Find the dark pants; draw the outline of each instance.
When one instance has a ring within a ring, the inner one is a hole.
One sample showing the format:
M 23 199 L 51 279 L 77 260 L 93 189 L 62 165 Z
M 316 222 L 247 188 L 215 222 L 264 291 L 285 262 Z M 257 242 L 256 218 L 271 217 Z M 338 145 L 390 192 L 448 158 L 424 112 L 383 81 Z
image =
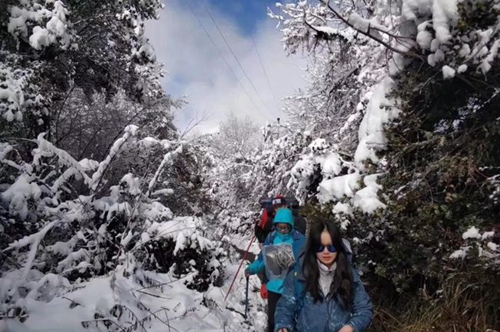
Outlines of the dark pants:
M 274 317 L 277 304 L 281 296 L 281 294 L 270 291 L 268 291 L 268 327 L 267 331 L 269 332 L 273 332 L 275 323 Z
M 266 284 L 268 280 L 266 274 L 266 272 L 264 271 L 257 274 L 257 275 L 261 281 L 261 284 Z

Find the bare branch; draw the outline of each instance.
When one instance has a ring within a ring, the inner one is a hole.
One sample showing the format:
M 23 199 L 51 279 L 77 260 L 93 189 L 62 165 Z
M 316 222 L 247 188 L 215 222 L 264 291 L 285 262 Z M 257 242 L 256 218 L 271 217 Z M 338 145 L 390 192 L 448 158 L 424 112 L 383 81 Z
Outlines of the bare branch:
M 353 29 L 366 36 L 376 41 L 384 46 L 388 49 L 396 53 L 418 59 L 424 61 L 423 57 L 413 52 L 405 52 L 393 47 L 389 44 L 382 40 L 376 36 L 370 34 L 370 29 L 374 27 L 370 26 L 368 27 L 367 31 L 360 30 L 355 27 L 346 19 L 341 15 L 330 5 L 330 1 L 328 0 L 327 3 L 328 8 L 345 24 Z M 319 30 L 314 29 L 317 31 Z M 378 30 L 380 29 L 375 29 Z

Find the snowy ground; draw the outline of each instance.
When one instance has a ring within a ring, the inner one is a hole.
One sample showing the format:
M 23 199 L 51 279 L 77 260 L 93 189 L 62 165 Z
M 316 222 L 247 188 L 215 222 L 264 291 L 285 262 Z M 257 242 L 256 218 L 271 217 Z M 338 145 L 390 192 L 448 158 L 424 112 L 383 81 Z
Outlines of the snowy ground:
M 191 276 L 180 279 L 173 278 L 170 273 L 166 274 L 149 273 L 136 277 L 123 277 L 124 268 L 118 268 L 113 275 L 92 279 L 87 282 L 73 285 L 71 289 L 62 291 L 47 302 L 42 302 L 31 299 L 25 299 L 25 304 L 28 314 L 23 323 L 16 319 L 0 320 L 0 332 L 31 332 L 106 331 L 208 331 L 264 331 L 266 319 L 265 303 L 259 296 L 260 281 L 254 276 L 250 278 L 249 297 L 249 323 L 244 322 L 242 315 L 234 311 L 245 312 L 245 279 L 241 270 L 231 293 L 225 303 L 224 298 L 231 282 L 238 268 L 239 260 L 226 267 L 224 284 L 221 288 L 211 287 L 205 294 L 185 288 L 184 282 Z M 159 285 L 154 287 L 141 286 L 140 279 L 147 280 L 149 285 Z M 245 247 L 249 244 L 247 239 Z

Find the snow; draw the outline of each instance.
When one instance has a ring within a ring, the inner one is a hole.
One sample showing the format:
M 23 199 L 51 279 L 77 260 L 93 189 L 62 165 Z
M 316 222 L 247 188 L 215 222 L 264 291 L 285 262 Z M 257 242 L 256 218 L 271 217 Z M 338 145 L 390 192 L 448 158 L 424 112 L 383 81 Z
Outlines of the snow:
M 113 159 L 120 151 L 125 143 L 131 136 L 135 136 L 137 131 L 138 127 L 134 125 L 130 125 L 125 128 L 125 132 L 123 136 L 115 141 L 111 148 L 109 153 L 107 157 L 100 163 L 98 169 L 93 173 L 91 182 L 90 186 L 92 190 L 96 190 L 98 185 L 99 185 L 104 172 L 106 170 Z
M 16 6 L 10 7 L 10 16 L 8 26 L 8 32 L 16 36 L 28 37 L 30 46 L 37 50 L 47 47 L 58 41 L 65 50 L 70 44 L 71 40 L 66 19 L 68 12 L 62 1 L 55 1 L 53 4 L 54 9 L 51 11 L 40 5 L 35 4 L 31 4 L 32 7 L 21 8 Z M 28 26 L 34 23 L 31 35 L 29 35 Z M 47 22 L 44 27 L 43 22 Z
M 469 56 L 471 52 L 470 46 L 468 44 L 464 43 L 459 51 L 459 56 L 464 58 Z
M 326 177 L 338 175 L 341 172 L 342 168 L 342 163 L 340 155 L 336 153 L 329 152 L 320 157 L 316 158 L 316 160 L 321 166 L 322 172 Z
M 470 248 L 471 247 L 464 247 L 460 249 L 453 252 L 450 256 L 450 258 L 454 259 L 463 258 L 461 259 L 465 258 Z
M 133 234 L 131 230 L 129 230 L 127 234 L 124 238 L 121 239 L 120 244 L 120 245 L 124 247 L 127 246 L 130 241 L 133 237 Z
M 161 219 L 162 218 L 169 219 L 173 218 L 173 214 L 171 210 L 159 202 L 152 202 L 147 204 L 143 204 L 143 207 L 140 212 L 149 220 Z
M 438 39 L 433 39 L 431 42 L 431 48 L 429 49 L 433 52 L 436 52 L 439 48 L 441 44 Z
M 338 29 L 327 26 L 314 26 L 312 27 L 316 30 L 332 36 L 340 36 L 344 38 L 349 41 L 351 41 L 354 37 L 355 33 L 352 31 L 342 29 Z
M 11 68 L 7 67 L 5 64 L 0 62 L 0 78 L 4 81 L 0 85 L 0 109 L 4 109 L 6 111 L 0 115 L 9 122 L 16 121 L 23 121 L 23 115 L 22 111 L 25 104 L 24 87 L 27 81 L 27 77 L 31 74 L 29 71 L 24 72 L 21 76 L 19 72 L 14 75 Z
M 30 299 L 26 300 L 26 310 L 30 313 L 23 325 L 14 320 L 8 320 L 6 324 L 9 332 L 54 331 L 89 331 L 83 327 L 82 322 L 86 322 L 91 330 L 111 330 L 96 320 L 95 314 L 99 313 L 103 318 L 116 322 L 112 326 L 122 326 L 130 329 L 134 323 L 143 321 L 139 326 L 144 324 L 148 331 L 161 332 L 168 330 L 177 331 L 221 331 L 224 325 L 232 325 L 231 331 L 236 331 L 236 324 L 241 324 L 242 319 L 225 310 L 221 299 L 220 290 L 211 288 L 206 295 L 187 289 L 182 280 L 176 281 L 167 275 L 154 275 L 155 280 L 165 287 L 142 287 L 130 278 L 124 278 L 120 270 L 113 276 L 93 279 L 80 285 L 82 288 L 58 297 L 47 303 Z M 200 305 L 204 298 L 211 299 L 216 307 L 211 309 Z M 117 314 L 113 316 L 113 309 L 116 305 L 120 309 L 121 315 Z M 149 316 L 151 320 L 144 320 Z M 149 310 L 140 310 L 145 307 Z
M 61 221 L 58 220 L 54 220 L 43 227 L 39 232 L 26 236 L 19 240 L 14 241 L 13 243 L 9 244 L 8 249 L 9 250 L 16 248 L 17 249 L 30 245 L 30 250 L 27 257 L 24 267 L 23 273 L 20 280 L 16 281 L 22 284 L 26 280 L 31 270 L 33 262 L 37 254 L 38 246 L 48 232 L 56 225 Z
M 366 187 L 356 192 L 354 197 L 353 202 L 354 207 L 358 208 L 362 211 L 368 214 L 371 214 L 378 209 L 382 209 L 386 207 L 378 198 L 377 192 L 382 188 L 376 181 L 380 174 L 373 174 L 364 177 L 364 183 Z
M 486 74 L 491 68 L 491 64 L 495 59 L 496 58 L 498 53 L 498 49 L 500 45 L 500 40 L 496 39 L 493 43 L 493 44 L 490 49 L 488 54 L 478 67 L 482 72 L 484 74 Z
M 458 18 L 458 10 L 457 6 L 458 0 L 434 0 L 432 5 L 433 17 L 433 26 L 436 33 L 436 38 L 443 44 L 447 43 L 451 37 L 450 31 L 451 26 L 456 25 Z
M 454 78 L 456 71 L 452 68 L 446 65 L 442 67 L 442 70 L 444 79 Z
M 457 0 L 404 0 L 402 4 L 402 13 L 405 18 L 409 20 L 417 20 L 418 17 L 432 15 L 432 25 L 436 35 L 436 39 L 442 44 L 448 43 L 451 37 L 450 30 L 456 25 L 458 18 Z
M 79 163 L 83 170 L 88 171 L 92 171 L 98 168 L 99 164 L 97 161 L 85 158 L 80 161 L 79 162 Z
M 66 256 L 70 254 L 78 241 L 75 237 L 67 242 L 57 242 L 53 245 L 49 246 L 47 249 L 52 252 L 59 255 Z
M 417 34 L 416 40 L 419 45 L 423 50 L 427 50 L 430 49 L 432 40 L 433 39 L 432 35 L 429 31 L 423 30 Z M 419 24 L 419 28 L 420 30 L 420 26 Z M 428 22 L 424 23 L 427 24 L 427 23 Z
M 467 231 L 463 233 L 462 237 L 464 240 L 467 239 L 480 239 L 481 237 L 481 236 L 478 229 L 474 226 L 471 226 Z
M 387 78 L 375 88 L 373 95 L 369 103 L 365 114 L 359 128 L 358 135 L 359 143 L 354 156 L 356 167 L 361 170 L 365 170 L 364 161 L 369 160 L 376 164 L 380 161 L 375 152 L 386 149 L 387 142 L 384 131 L 384 125 L 388 123 L 397 117 L 399 113 L 394 100 L 388 99 L 386 95 L 391 92 L 394 82 L 389 78 Z
M 151 180 L 148 187 L 148 191 L 146 195 L 149 196 L 151 191 L 152 191 L 159 177 L 163 171 L 165 167 L 171 163 L 172 163 L 174 157 L 178 154 L 182 153 L 183 149 L 183 145 L 180 145 L 176 150 L 166 153 L 162 161 L 155 174 Z
M 135 177 L 134 177 L 132 173 L 126 173 L 128 174 L 124 175 L 120 181 L 121 184 L 126 184 L 127 186 L 127 192 L 131 194 L 132 195 L 138 195 L 142 193 L 141 188 L 140 189 L 141 184 L 139 178 Z
M 138 144 L 142 144 L 145 148 L 150 148 L 150 147 L 155 145 L 160 144 L 160 141 L 154 138 L 150 137 L 146 137 L 138 142 L 140 143 Z
M 492 242 L 488 242 L 487 245 L 488 248 L 493 251 L 499 251 L 499 245 L 496 244 Z
M 165 189 L 156 190 L 156 191 L 152 193 L 152 196 L 161 195 L 166 196 L 174 194 L 174 190 L 169 188 L 165 188 Z
M 457 69 L 457 73 L 460 73 L 458 74 L 466 72 L 468 68 L 466 64 L 464 64 L 460 65 Z
M 336 177 L 332 179 L 324 180 L 321 182 L 318 188 L 319 190 L 317 197 L 321 204 L 324 204 L 335 199 L 339 200 L 345 197 L 353 197 L 355 192 L 359 187 L 360 174 L 358 172 L 350 174 Z
M 91 185 L 91 180 L 86 173 L 86 169 L 67 152 L 54 146 L 51 142 L 47 141 L 44 137 L 46 133 L 42 133 L 37 136 L 37 141 L 39 149 L 35 151 L 34 162 L 35 166 L 39 161 L 42 156 L 47 156 L 54 155 L 58 157 L 59 163 L 65 166 L 73 168 L 78 171 L 84 180 L 87 185 Z
M 349 16 L 348 21 L 349 25 L 350 24 L 356 29 L 362 32 L 367 33 L 368 33 L 370 25 L 370 22 L 362 17 L 358 14 L 357 13 L 353 13 Z
M 345 203 L 339 202 L 337 202 L 333 209 L 333 213 L 336 214 L 345 213 L 343 214 L 351 215 L 352 213 L 352 209 L 350 205 Z
M 35 26 L 33 29 L 33 33 L 29 38 L 29 42 L 31 47 L 38 50 L 43 49 L 41 48 L 46 47 L 53 43 L 55 38 L 52 34 L 50 34 L 48 30 L 39 26 Z
M 17 215 L 23 220 L 27 218 L 28 214 L 28 200 L 35 197 L 40 195 L 40 189 L 34 189 L 38 186 L 34 183 L 30 183 L 33 181 L 33 177 L 26 174 L 22 174 L 7 190 L 0 194 L 0 196 L 4 202 L 8 204 L 9 210 L 12 215 Z
M 495 233 L 494 231 L 489 231 L 491 232 L 484 232 L 481 238 L 483 240 L 493 237 Z
M 248 248 L 249 242 L 250 241 L 240 236 L 235 234 L 229 238 L 229 240 L 232 246 L 239 249 L 241 251 L 245 251 L 249 249 L 249 253 L 251 253 L 255 255 L 259 254 L 261 249 L 260 248 L 257 241 L 254 241 L 250 247 L 250 248 Z

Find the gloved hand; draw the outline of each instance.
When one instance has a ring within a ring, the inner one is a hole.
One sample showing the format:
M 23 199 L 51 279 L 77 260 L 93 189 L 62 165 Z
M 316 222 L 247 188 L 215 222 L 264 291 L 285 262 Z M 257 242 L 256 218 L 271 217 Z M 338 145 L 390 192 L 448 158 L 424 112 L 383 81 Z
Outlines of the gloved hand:
M 264 299 L 268 299 L 269 294 L 268 296 L 267 284 L 265 283 L 263 284 L 262 285 L 260 291 L 261 298 Z
M 249 267 L 247 267 L 244 272 L 245 273 L 245 277 L 247 278 L 251 275 L 254 274 L 249 271 Z

